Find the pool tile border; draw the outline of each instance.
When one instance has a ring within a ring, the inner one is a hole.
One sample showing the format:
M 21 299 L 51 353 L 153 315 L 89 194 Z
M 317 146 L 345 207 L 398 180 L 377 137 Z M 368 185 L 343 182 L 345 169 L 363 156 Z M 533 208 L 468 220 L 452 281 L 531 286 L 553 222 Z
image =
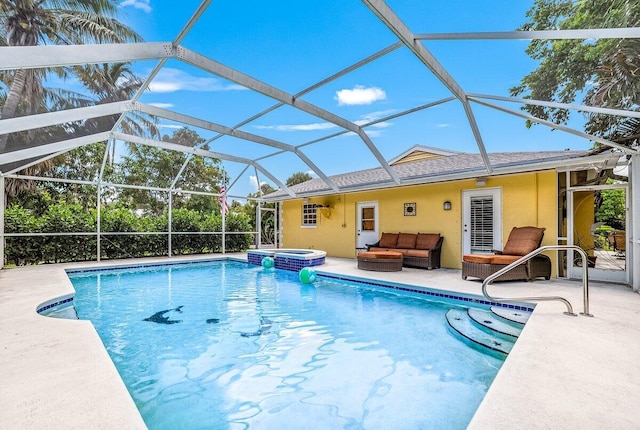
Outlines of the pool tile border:
M 37 313 L 40 314 L 46 311 L 56 307 L 62 305 L 70 303 L 74 301 L 74 295 L 64 298 L 58 298 L 53 300 L 55 301 L 46 302 L 46 305 L 40 305 L 36 310 Z
M 482 305 L 493 306 L 510 309 L 529 312 L 533 312 L 535 305 L 527 303 L 500 303 L 487 300 L 479 296 L 475 296 L 458 294 L 452 294 L 444 290 L 437 290 L 396 283 L 389 281 L 381 281 L 353 276 L 335 274 L 324 272 L 317 272 L 318 277 L 325 278 L 348 281 L 381 288 L 413 293 L 423 295 Z M 221 257 L 199 260 L 168 262 L 148 263 L 121 265 L 104 267 L 74 268 L 65 269 L 67 273 L 73 273 L 92 272 L 108 270 L 135 269 L 139 268 L 152 267 L 189 265 L 214 262 L 217 261 L 234 261 L 244 263 L 251 266 L 256 266 L 247 260 L 233 257 Z M 38 313 L 56 306 L 73 301 L 73 295 L 69 298 L 65 298 L 63 301 L 59 300 L 43 307 L 38 309 Z M 275 268 L 298 272 L 302 267 L 294 267 L 287 265 L 280 267 Z
M 396 283 L 385 281 L 380 281 L 350 276 L 338 275 L 323 272 L 318 274 L 320 277 L 355 282 L 385 289 L 389 289 L 448 299 L 470 303 L 479 304 L 529 312 L 533 312 L 535 305 L 526 303 L 521 303 L 517 304 L 493 302 L 479 297 L 447 293 L 442 290 L 435 290 L 403 284 Z

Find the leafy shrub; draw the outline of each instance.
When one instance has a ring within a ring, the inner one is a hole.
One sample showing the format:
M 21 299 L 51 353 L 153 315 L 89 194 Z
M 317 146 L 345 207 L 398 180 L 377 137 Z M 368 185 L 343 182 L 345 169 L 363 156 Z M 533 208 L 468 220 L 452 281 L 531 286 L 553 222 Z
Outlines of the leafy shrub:
M 101 258 L 111 259 L 167 255 L 168 243 L 168 217 L 166 213 L 160 216 L 139 214 L 121 205 L 106 205 L 101 212 Z M 36 264 L 43 262 L 61 262 L 95 260 L 98 239 L 95 234 L 87 235 L 51 236 L 24 236 L 7 238 L 5 249 L 6 260 L 17 265 Z M 77 233 L 82 232 L 95 233 L 97 229 L 97 209 L 84 209 L 81 204 L 61 201 L 50 205 L 42 215 L 36 216 L 33 210 L 17 205 L 10 205 L 5 211 L 5 232 L 10 233 Z M 205 216 L 195 210 L 180 208 L 172 211 L 172 232 L 189 232 L 197 234 L 172 233 L 172 254 L 179 255 L 222 251 L 222 218 L 216 214 Z M 233 234 L 234 231 L 251 231 L 250 217 L 241 213 L 229 213 L 225 220 L 225 243 L 227 251 L 237 252 L 246 250 L 252 242 L 252 235 L 247 233 Z M 135 233 L 122 235 L 109 233 Z M 207 232 L 219 232 L 214 235 Z

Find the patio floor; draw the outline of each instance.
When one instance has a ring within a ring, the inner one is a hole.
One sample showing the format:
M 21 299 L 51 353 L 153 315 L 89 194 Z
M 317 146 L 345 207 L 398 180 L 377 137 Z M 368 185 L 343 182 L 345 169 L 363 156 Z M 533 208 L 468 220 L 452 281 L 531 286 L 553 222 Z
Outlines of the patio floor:
M 636 429 L 640 420 L 636 397 L 640 386 L 640 369 L 637 363 L 640 351 L 640 296 L 625 286 L 591 282 L 590 310 L 594 318 L 564 316 L 565 306 L 558 302 L 540 302 L 469 426 L 474 429 L 554 428 Z M 2 317 L 0 335 L 0 381 L 0 427 L 17 429 L 32 428 L 146 428 L 136 408 L 92 325 L 88 322 L 41 317 L 35 311 L 37 306 L 45 301 L 74 292 L 63 269 L 68 268 L 162 261 L 177 261 L 184 258 L 156 258 L 97 263 L 79 263 L 22 267 L 0 271 L 0 310 Z M 316 270 L 481 295 L 481 283 L 477 281 L 462 281 L 459 270 L 439 269 L 430 271 L 405 268 L 400 272 L 373 272 L 357 270 L 355 259 L 327 258 L 327 263 Z M 560 295 L 570 300 L 576 313 L 582 311 L 582 283 L 564 280 L 498 283 L 488 289 L 497 297 Z M 245 259 L 246 254 L 226 254 Z

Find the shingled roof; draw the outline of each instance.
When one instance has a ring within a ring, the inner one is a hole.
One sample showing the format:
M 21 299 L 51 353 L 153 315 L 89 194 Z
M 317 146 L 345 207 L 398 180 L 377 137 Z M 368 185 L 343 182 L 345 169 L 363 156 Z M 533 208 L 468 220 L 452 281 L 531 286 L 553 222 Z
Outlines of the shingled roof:
M 408 163 L 397 163 L 391 166 L 404 185 L 414 185 L 487 176 L 486 167 L 480 154 L 474 153 L 456 153 L 451 155 L 431 158 Z M 587 151 L 565 151 L 515 152 L 492 153 L 488 155 L 493 170 L 491 175 L 500 174 L 517 173 L 547 169 L 587 155 Z M 349 192 L 394 187 L 398 186 L 383 168 L 374 168 L 331 176 L 329 177 L 341 192 Z M 288 188 L 299 197 L 336 193 L 322 179 L 316 178 Z M 282 189 L 264 196 L 265 200 L 276 201 L 294 198 Z

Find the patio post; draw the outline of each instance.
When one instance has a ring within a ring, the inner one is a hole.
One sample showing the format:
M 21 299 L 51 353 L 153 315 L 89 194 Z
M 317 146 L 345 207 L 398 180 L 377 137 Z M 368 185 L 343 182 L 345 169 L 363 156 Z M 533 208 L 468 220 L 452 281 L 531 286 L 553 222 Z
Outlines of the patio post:
M 636 153 L 631 156 L 629 174 L 629 180 L 631 188 L 630 214 L 629 219 L 631 223 L 631 246 L 627 246 L 627 250 L 631 249 L 632 261 L 630 267 L 632 271 L 632 290 L 637 293 L 640 289 L 640 154 Z
M 96 228 L 97 250 L 97 261 L 100 262 L 101 260 L 101 195 L 102 187 L 101 183 L 98 183 L 97 188 L 97 209 Z
M 225 254 L 226 250 L 225 231 L 226 230 L 225 221 L 226 216 L 224 209 L 221 209 L 222 219 L 222 254 Z
M 172 256 L 172 193 L 170 189 L 169 191 L 168 202 L 168 257 L 171 258 Z
M 261 247 L 261 215 L 262 213 L 261 208 L 262 202 L 258 200 L 258 204 L 256 206 L 256 229 L 257 233 L 255 242 L 256 244 L 256 249 L 260 249 Z

